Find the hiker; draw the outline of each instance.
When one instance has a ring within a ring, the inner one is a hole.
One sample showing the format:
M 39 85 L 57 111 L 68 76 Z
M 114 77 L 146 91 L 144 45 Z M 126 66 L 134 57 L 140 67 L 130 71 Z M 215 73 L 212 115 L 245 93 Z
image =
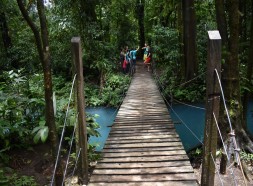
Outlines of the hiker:
M 127 60 L 126 73 L 128 73 L 130 69 L 131 61 L 130 52 L 127 46 L 126 48 L 125 51 L 126 49 L 125 54 L 125 59 Z
M 124 73 L 123 65 L 125 57 L 125 49 L 122 47 L 120 54 L 120 67 L 123 73 Z
M 147 49 L 147 56 L 144 62 L 144 63 L 147 67 L 149 72 L 149 70 L 151 65 L 152 56 L 152 53 L 150 47 L 151 46 L 147 46 L 146 51 Z
M 149 44 L 145 43 L 144 47 L 141 48 L 144 49 L 143 61 L 145 62 L 146 59 L 148 54 L 148 45 Z
M 139 45 L 138 48 L 134 50 L 131 50 L 130 53 L 131 58 L 132 62 L 132 66 L 133 72 L 134 74 L 136 70 L 136 58 L 137 52 L 139 49 Z

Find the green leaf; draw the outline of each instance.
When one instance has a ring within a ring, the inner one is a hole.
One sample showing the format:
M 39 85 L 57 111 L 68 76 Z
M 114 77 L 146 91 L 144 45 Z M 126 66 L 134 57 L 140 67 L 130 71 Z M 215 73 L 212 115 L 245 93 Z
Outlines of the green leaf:
M 43 126 L 37 126 L 39 127 L 35 127 L 32 131 L 32 135 L 33 134 L 39 131 L 42 127 Z
M 47 139 L 49 130 L 48 127 L 45 127 L 45 128 L 41 130 L 41 141 L 44 143 Z
M 37 133 L 36 134 L 33 139 L 35 144 L 37 144 L 39 142 L 40 138 L 40 133 L 39 132 Z

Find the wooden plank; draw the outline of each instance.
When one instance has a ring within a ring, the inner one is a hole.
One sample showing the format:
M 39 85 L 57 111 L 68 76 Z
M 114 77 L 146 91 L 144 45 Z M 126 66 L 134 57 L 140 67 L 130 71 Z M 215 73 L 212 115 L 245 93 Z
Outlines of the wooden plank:
M 116 126 L 112 127 L 111 131 L 112 133 L 121 132 L 127 132 L 125 133 L 130 132 L 157 132 L 169 130 L 168 131 L 171 129 L 174 129 L 174 126 L 168 126 L 170 125 L 164 126 L 166 125 L 162 126 L 147 127 L 144 125 L 142 126 L 127 126 L 129 127 Z
M 151 133 L 138 133 L 140 134 L 136 133 L 110 133 L 110 135 L 111 137 L 116 136 L 153 136 L 157 134 L 158 135 L 163 135 L 167 134 L 169 135 L 175 133 L 176 130 L 174 129 L 170 129 L 170 131 L 163 132 Z
M 143 133 L 155 133 L 162 134 L 163 132 L 163 130 L 156 129 L 150 130 L 145 129 L 143 130 L 118 130 L 120 131 L 116 130 L 111 130 L 111 132 L 109 133 L 114 134 L 127 134 L 132 135 L 130 134 L 138 133 L 136 134 L 140 133 L 140 131 Z M 175 131 L 175 129 L 173 128 L 169 129 Z
M 145 152 L 130 152 L 124 153 L 126 152 L 116 153 L 112 153 L 106 152 L 108 153 L 103 153 L 103 158 L 120 157 L 130 157 L 128 156 L 134 157 L 138 157 L 153 156 L 157 156 L 159 153 L 159 156 L 163 156 L 180 155 L 185 155 L 185 151 L 183 150 L 178 150 L 174 151 L 160 151 L 158 154 L 157 151 Z
M 166 143 L 144 143 L 128 144 L 119 144 L 115 145 L 111 144 L 107 144 L 106 143 L 105 148 L 125 148 L 129 147 L 127 148 L 142 147 L 170 147 L 179 146 L 183 144 L 180 142 L 172 142 L 168 143 L 168 142 Z
M 189 160 L 187 155 L 179 155 L 165 156 L 161 156 L 157 155 L 159 156 L 140 157 L 123 157 L 115 158 L 117 157 L 109 158 L 103 158 L 99 161 L 102 162 L 134 162 L 155 162 L 172 161 L 184 161 Z
M 141 181 L 137 182 L 129 182 L 125 183 L 121 182 L 110 182 L 108 185 L 108 182 L 104 183 L 99 182 L 93 183 L 88 184 L 91 186 L 196 186 L 198 185 L 196 181 L 183 181 L 185 180 L 177 181 L 163 181 L 157 180 L 153 182 L 145 182 Z
M 162 135 L 149 135 L 133 136 L 123 136 L 115 137 L 117 136 L 111 137 L 109 136 L 107 140 L 107 141 L 116 140 L 116 141 L 123 140 L 139 140 L 148 139 L 146 140 L 151 139 L 164 139 L 175 138 L 179 138 L 178 134 L 174 133 L 170 133 L 172 134 Z
M 112 162 L 98 162 L 98 164 L 96 166 L 97 169 L 105 168 L 106 169 L 114 168 L 116 169 L 123 168 L 121 169 L 128 168 L 153 168 L 170 167 L 181 167 L 190 166 L 190 163 L 187 161 L 170 161 L 166 162 L 147 162 L 143 163 L 139 162 L 122 162 L 118 163 Z
M 109 175 L 107 174 L 116 175 L 123 175 L 140 174 L 163 174 L 184 173 L 193 173 L 193 170 L 191 166 L 186 166 L 182 167 L 160 167 L 159 169 L 155 167 L 156 168 L 148 168 L 130 169 L 131 168 L 119 169 L 114 168 L 112 169 L 96 169 L 93 171 L 93 175 L 97 174 L 98 175 Z
M 165 127 L 169 128 L 167 127 L 171 128 L 174 128 L 174 125 L 169 123 L 151 123 L 153 124 L 148 123 L 144 124 L 146 123 L 140 123 L 132 124 L 134 123 L 131 123 L 127 124 L 120 124 L 114 125 L 111 127 L 119 129 L 122 128 L 122 129 L 129 128 L 167 128 Z
M 126 140 L 122 141 L 112 140 L 106 140 L 108 141 L 104 144 L 109 144 L 107 145 L 111 144 L 113 145 L 114 144 L 130 144 L 137 143 L 135 144 L 146 143 L 165 143 L 176 142 L 180 142 L 182 141 L 178 138 L 173 138 L 171 139 L 152 139 L 152 140 L 150 139 L 146 140 L 148 139 L 138 140 Z
M 166 151 L 176 150 L 180 150 L 184 149 L 183 146 L 175 146 L 177 147 L 173 146 L 175 147 L 140 147 L 124 148 L 106 148 L 106 146 L 103 150 L 103 153 L 108 152 L 126 152 L 124 153 L 131 152 L 140 152 L 141 150 L 141 152 L 158 151 L 163 151 L 168 150 Z
M 125 120 L 115 121 L 113 125 L 114 126 L 122 124 L 125 125 L 134 125 L 139 124 L 142 125 L 140 124 L 144 125 L 142 124 L 154 125 L 158 124 L 167 125 L 171 125 L 174 123 L 170 120 L 166 120 L 168 119 L 162 120 L 161 119 L 157 120 L 152 119 L 150 120 L 143 120 L 143 118 L 137 118 L 133 120 L 130 119 L 130 120 L 125 119 L 127 120 Z
M 193 173 L 179 173 L 177 174 L 155 174 L 137 175 L 93 175 L 91 178 L 91 182 L 96 182 L 94 181 L 99 180 L 99 182 L 109 182 L 107 183 L 114 182 L 127 182 L 150 181 L 158 181 L 156 180 L 163 181 L 178 181 L 187 180 L 196 181 L 196 180 Z
M 170 124 L 164 124 L 166 123 L 159 124 L 161 123 L 156 123 L 154 124 L 137 124 L 121 125 L 123 124 L 115 125 L 114 124 L 113 129 L 130 129 L 128 128 L 132 129 L 147 128 L 152 129 L 161 128 L 163 129 L 174 128 L 174 125 Z
M 176 142 L 181 142 L 180 138 L 170 138 L 166 139 L 146 139 L 130 140 L 126 140 L 122 141 L 118 140 L 107 140 L 106 144 L 125 144 L 140 143 L 161 143 Z

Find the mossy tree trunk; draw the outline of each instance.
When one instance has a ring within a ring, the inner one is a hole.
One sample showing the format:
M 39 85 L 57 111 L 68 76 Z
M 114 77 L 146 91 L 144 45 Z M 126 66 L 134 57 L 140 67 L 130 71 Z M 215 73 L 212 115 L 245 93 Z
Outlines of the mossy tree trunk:
M 42 0 L 37 0 L 37 7 L 39 19 L 40 26 L 40 30 L 29 16 L 24 4 L 22 0 L 17 0 L 18 5 L 21 12 L 24 18 L 30 27 L 33 32 L 35 39 L 36 45 L 39 55 L 40 60 L 43 68 L 44 80 L 45 102 L 45 113 L 46 123 L 49 128 L 49 140 L 51 144 L 52 155 L 56 158 L 58 147 L 58 139 L 56 127 L 55 122 L 53 102 L 52 77 L 51 66 L 49 46 L 48 36 L 48 32 L 47 28 L 45 10 L 44 5 L 44 1 Z M 61 171 L 58 169 L 56 174 L 61 174 Z M 56 176 L 56 182 L 58 182 L 58 177 Z M 60 177 L 59 181 L 61 181 Z
M 253 148 L 252 142 L 249 138 L 242 125 L 243 121 L 243 108 L 241 98 L 240 86 L 239 69 L 239 61 L 238 57 L 239 51 L 239 33 L 240 29 L 239 18 L 239 1 L 230 0 L 226 1 L 225 5 L 223 0 L 215 0 L 216 9 L 216 13 L 218 28 L 220 32 L 222 37 L 224 63 L 222 65 L 223 70 L 221 79 L 222 79 L 223 88 L 227 106 L 228 108 L 232 126 L 236 131 L 236 136 L 240 146 L 246 150 L 248 150 L 252 152 Z M 223 104 L 221 104 L 221 110 L 220 114 L 219 123 L 221 128 L 222 136 L 226 137 L 230 130 L 229 124 L 224 108 Z M 225 13 L 226 11 L 228 15 L 226 20 Z
M 196 51 L 196 17 L 195 13 L 194 0 L 183 0 L 182 4 L 183 10 L 183 24 L 184 46 L 184 50 L 185 70 L 185 79 L 186 81 L 191 79 L 195 77 L 197 73 L 198 67 Z

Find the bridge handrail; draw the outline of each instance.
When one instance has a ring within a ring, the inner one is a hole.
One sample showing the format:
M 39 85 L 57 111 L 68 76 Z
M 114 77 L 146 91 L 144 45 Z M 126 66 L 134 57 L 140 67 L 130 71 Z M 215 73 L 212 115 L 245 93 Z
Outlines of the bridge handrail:
M 70 106 L 70 102 L 72 97 L 74 86 L 77 74 L 75 74 L 72 82 L 72 85 L 69 97 L 67 108 L 66 112 L 65 117 L 64 123 L 61 135 L 60 142 L 58 148 L 56 160 L 54 168 L 53 175 L 51 180 L 51 184 L 50 185 L 52 186 L 54 182 L 56 171 L 59 159 L 62 143 L 65 130 L 67 121 L 68 114 Z

